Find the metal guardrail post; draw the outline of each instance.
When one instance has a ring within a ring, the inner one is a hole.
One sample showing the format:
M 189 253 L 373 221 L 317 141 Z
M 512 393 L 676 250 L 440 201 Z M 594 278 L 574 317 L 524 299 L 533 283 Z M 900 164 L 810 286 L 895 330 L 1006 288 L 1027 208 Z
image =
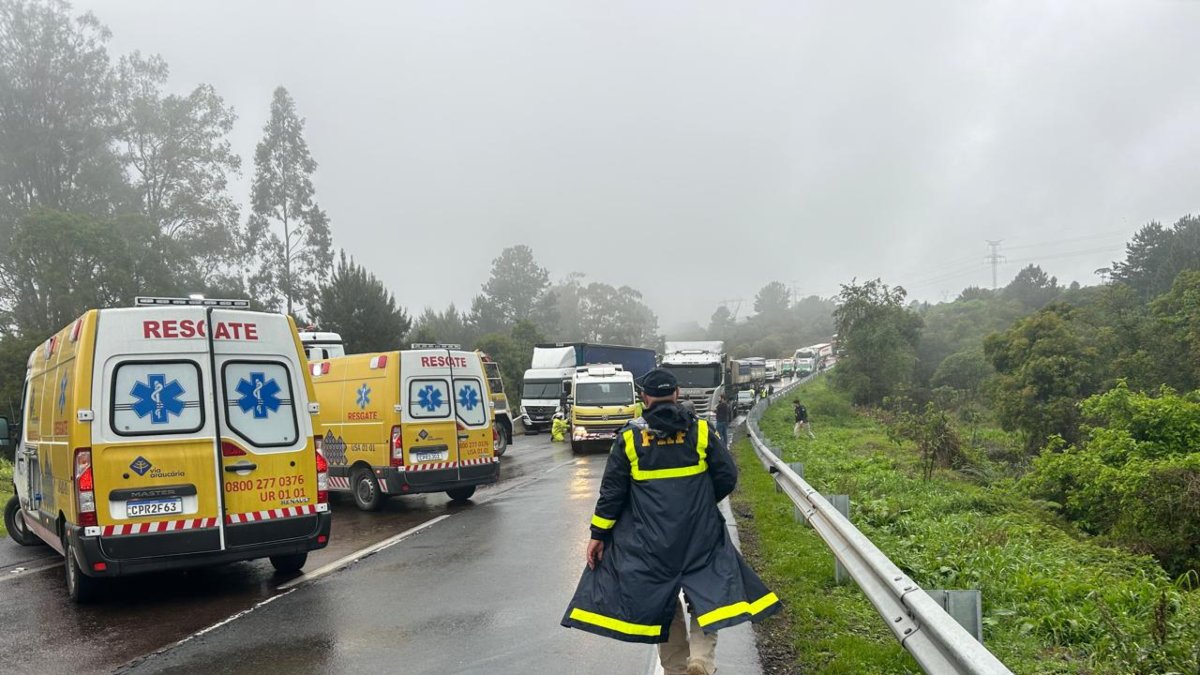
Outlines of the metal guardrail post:
M 914 658 L 925 673 L 936 675 L 1012 675 L 1011 671 L 990 652 L 937 602 L 906 575 L 824 497 L 770 450 L 764 442 L 758 426 L 765 405 L 760 400 L 747 417 L 746 424 L 749 438 L 760 461 L 774 475 L 776 483 L 831 550 L 839 562 L 883 618 L 895 637 Z M 776 399 L 811 378 L 806 378 L 781 389 L 772 399 Z
M 835 509 L 844 517 L 850 519 L 850 499 L 849 495 L 830 495 L 829 500 Z M 847 582 L 850 578 L 848 573 L 839 560 L 835 556 L 834 563 L 834 574 L 835 584 L 841 585 Z

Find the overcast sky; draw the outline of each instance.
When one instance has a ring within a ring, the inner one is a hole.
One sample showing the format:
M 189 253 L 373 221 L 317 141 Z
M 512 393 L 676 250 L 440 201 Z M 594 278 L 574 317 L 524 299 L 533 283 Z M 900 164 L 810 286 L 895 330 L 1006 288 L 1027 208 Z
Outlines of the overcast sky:
M 113 56 L 136 49 L 165 56 L 177 91 L 210 82 L 240 116 L 232 139 L 245 164 L 235 195 L 244 202 L 273 87 L 286 85 L 306 120 L 318 199 L 331 218 L 334 240 L 381 278 L 410 310 L 471 302 L 501 248 L 527 243 L 556 280 L 572 272 L 641 289 L 665 329 L 692 318 L 705 325 L 719 300 L 742 298 L 745 316 L 759 287 L 775 278 L 807 294 L 830 295 L 853 276 L 899 283 L 923 300 L 952 299 L 965 285 L 992 285 L 985 240 L 1002 240 L 1001 284 L 1031 261 L 1065 281 L 1097 282 L 1093 271 L 1122 256 L 1123 242 L 1142 224 L 1200 211 L 1200 70 L 1197 66 L 1200 2 L 968 2 L 880 2 L 569 0 L 322 2 L 243 0 L 98 0 L 74 4 L 93 11 L 111 28 Z

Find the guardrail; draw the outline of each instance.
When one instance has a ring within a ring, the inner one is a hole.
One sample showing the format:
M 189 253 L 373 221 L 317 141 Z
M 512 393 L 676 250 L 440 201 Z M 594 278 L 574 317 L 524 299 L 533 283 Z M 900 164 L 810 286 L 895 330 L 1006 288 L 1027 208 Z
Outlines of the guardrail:
M 772 444 L 763 437 L 758 425 L 767 403 L 787 395 L 792 388 L 808 380 L 811 376 L 783 387 L 766 401 L 758 401 L 745 420 L 750 440 L 759 459 L 774 476 L 777 484 L 831 550 L 838 561 L 884 619 L 896 638 L 913 656 L 924 671 L 932 675 L 953 674 L 1012 675 L 1011 671 L 969 633 L 916 583 L 905 574 L 823 496 L 783 461 Z

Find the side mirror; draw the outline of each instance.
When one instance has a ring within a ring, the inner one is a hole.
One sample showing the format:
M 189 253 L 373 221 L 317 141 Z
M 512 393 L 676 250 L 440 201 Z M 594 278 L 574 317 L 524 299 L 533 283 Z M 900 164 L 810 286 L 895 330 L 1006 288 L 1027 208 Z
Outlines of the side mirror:
M 0 417 L 0 447 L 6 447 L 12 443 L 9 421 L 6 417 Z

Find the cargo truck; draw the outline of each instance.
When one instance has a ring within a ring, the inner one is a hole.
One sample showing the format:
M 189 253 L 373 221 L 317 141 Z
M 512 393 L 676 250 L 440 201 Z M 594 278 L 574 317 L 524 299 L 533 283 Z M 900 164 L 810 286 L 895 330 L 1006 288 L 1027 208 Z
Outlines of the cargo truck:
M 698 416 L 704 416 L 715 411 L 718 402 L 725 391 L 728 366 L 723 341 L 667 341 L 661 367 L 672 372 L 678 381 L 681 400 L 691 401 Z
M 619 365 L 635 379 L 640 378 L 655 367 L 655 350 L 637 347 L 576 342 L 572 343 L 548 343 L 535 346 L 530 368 L 524 374 L 522 385 L 521 408 L 522 420 L 527 430 L 538 431 L 549 429 L 554 415 L 570 392 L 570 383 L 577 368 L 591 364 L 610 364 Z

